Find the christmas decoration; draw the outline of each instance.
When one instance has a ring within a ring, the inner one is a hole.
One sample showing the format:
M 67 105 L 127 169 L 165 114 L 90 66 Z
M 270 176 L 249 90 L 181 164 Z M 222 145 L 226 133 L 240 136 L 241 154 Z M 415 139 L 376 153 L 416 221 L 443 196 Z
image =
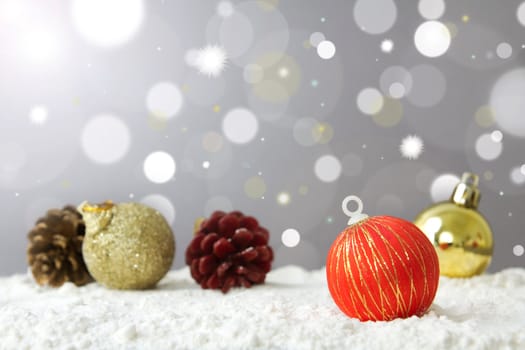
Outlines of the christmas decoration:
M 41 285 L 48 285 L 54 287 L 58 287 L 68 281 L 78 286 L 84 285 L 92 281 L 82 257 L 82 244 L 85 232 L 85 226 L 80 213 L 72 206 L 67 206 L 62 209 L 50 209 L 43 218 L 38 219 L 35 226 L 28 234 L 29 244 L 27 251 L 27 259 L 32 273 L 37 283 Z
M 327 258 L 326 273 L 329 290 L 336 304 L 346 315 L 365 321 L 371 320 L 375 321 L 409 317 L 415 315 L 420 316 L 424 314 L 433 301 L 439 281 L 439 270 L 438 259 L 433 247 L 425 236 L 414 224 L 399 218 L 387 216 L 370 217 L 362 213 L 363 204 L 357 196 L 348 196 L 343 202 L 343 212 L 350 217 L 349 226 L 340 233 L 331 247 Z M 358 206 L 357 211 L 349 211 L 347 205 L 354 200 Z
M 216 211 L 211 216 L 200 224 L 200 228 L 195 234 L 186 251 L 186 264 L 190 266 L 191 276 L 205 289 L 221 289 L 224 294 L 235 286 L 242 286 L 248 288 L 255 284 L 262 284 L 265 280 L 266 274 L 270 271 L 273 258 L 273 249 L 268 245 L 269 233 L 265 228 L 260 226 L 257 220 L 253 217 L 244 215 L 238 211 L 231 212 L 227 214 L 221 211 Z
M 115 204 L 108 201 L 99 205 L 82 204 L 79 208 L 83 214 L 86 225 L 86 234 L 83 247 L 83 252 L 87 267 L 96 281 L 110 288 L 121 289 L 144 289 L 153 287 L 170 269 L 175 254 L 175 243 L 172 231 L 165 219 L 158 211 L 139 203 L 129 203 Z
M 201 74 L 204 74 L 210 77 L 218 77 L 224 69 L 226 65 L 227 59 L 227 55 L 225 49 L 222 47 L 214 45 L 209 45 L 197 51 L 195 61 L 191 64 L 196 67 Z
M 470 173 L 464 173 L 460 182 L 455 188 L 450 200 L 432 206 L 419 213 L 414 222 L 427 236 L 434 246 L 438 254 L 441 274 L 450 277 L 468 277 L 483 273 L 490 263 L 493 251 L 493 236 L 489 225 L 482 215 L 477 211 L 480 199 L 480 192 L 477 186 L 479 181 L 478 176 Z
M 422 139 L 415 135 L 409 135 L 403 139 L 400 145 L 400 149 L 401 155 L 405 158 L 412 160 L 419 158 L 424 149 L 424 145 Z

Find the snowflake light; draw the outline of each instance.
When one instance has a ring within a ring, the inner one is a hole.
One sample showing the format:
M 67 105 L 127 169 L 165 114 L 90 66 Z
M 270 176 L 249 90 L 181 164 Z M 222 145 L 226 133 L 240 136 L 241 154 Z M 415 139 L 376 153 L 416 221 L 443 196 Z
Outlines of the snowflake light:
M 206 75 L 215 77 L 219 76 L 224 69 L 226 64 L 227 56 L 225 51 L 222 47 L 213 45 L 209 45 L 199 50 L 195 58 L 194 65 L 199 71 L 201 73 Z
M 423 142 L 419 136 L 413 135 L 409 135 L 402 140 L 400 147 L 400 151 L 403 157 L 409 159 L 417 159 L 423 151 L 424 147 Z

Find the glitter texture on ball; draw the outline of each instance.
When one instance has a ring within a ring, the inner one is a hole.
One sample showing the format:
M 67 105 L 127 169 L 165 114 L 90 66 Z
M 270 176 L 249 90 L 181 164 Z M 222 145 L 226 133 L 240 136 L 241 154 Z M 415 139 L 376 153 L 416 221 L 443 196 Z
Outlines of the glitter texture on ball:
M 116 289 L 145 289 L 154 287 L 159 280 L 169 271 L 175 254 L 175 242 L 173 232 L 165 219 L 158 211 L 139 203 L 130 203 L 114 204 L 109 201 L 98 205 L 84 203 L 79 206 L 79 211 L 83 214 L 86 226 L 86 233 L 82 249 L 84 258 L 89 271 L 96 281 L 109 288 Z

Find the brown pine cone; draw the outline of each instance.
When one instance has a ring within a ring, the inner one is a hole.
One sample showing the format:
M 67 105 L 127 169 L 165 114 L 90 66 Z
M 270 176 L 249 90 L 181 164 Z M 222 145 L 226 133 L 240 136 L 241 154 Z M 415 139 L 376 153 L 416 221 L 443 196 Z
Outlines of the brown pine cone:
M 215 211 L 208 220 L 202 221 L 200 228 L 195 234 L 186 251 L 186 264 L 190 266 L 191 276 L 205 289 L 221 289 L 224 294 L 235 286 L 242 286 L 248 288 L 255 284 L 260 284 L 264 283 L 266 275 L 270 270 L 273 259 L 273 249 L 268 245 L 269 233 L 265 228 L 260 226 L 257 220 L 250 216 L 244 216 L 239 210 L 227 214 L 221 211 Z
M 92 279 L 85 265 L 82 254 L 82 244 L 85 233 L 85 226 L 81 214 L 72 206 L 67 206 L 62 209 L 52 209 L 47 212 L 45 217 L 40 218 L 33 229 L 28 234 L 29 243 L 27 251 L 27 259 L 33 275 L 38 284 L 59 287 L 67 281 L 73 282 L 76 286 L 80 286 L 89 283 Z

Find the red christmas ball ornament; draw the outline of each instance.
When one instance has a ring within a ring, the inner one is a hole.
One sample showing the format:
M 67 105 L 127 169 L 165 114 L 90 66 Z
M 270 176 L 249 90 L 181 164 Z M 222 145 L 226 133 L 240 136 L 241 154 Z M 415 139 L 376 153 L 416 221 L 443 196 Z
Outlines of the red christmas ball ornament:
M 421 316 L 428 310 L 435 296 L 439 280 L 439 267 L 438 258 L 433 246 L 426 236 L 412 223 L 399 218 L 388 216 L 369 217 L 362 213 L 363 203 L 357 196 L 348 196 L 343 202 L 343 212 L 350 217 L 349 226 L 340 233 L 329 250 L 326 266 L 327 281 L 330 293 L 336 304 L 346 315 L 364 321 L 382 321 L 409 317 L 414 315 Z M 357 211 L 350 211 L 347 206 L 352 200 L 358 204 Z

